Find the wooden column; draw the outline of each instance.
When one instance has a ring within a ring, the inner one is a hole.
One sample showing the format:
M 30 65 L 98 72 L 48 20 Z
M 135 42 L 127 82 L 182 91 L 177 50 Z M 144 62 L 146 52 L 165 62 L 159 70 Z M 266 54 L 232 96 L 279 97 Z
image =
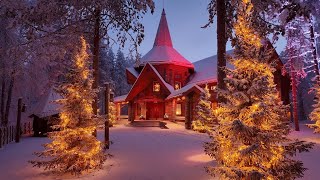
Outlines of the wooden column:
M 191 107 L 192 99 L 193 99 L 191 94 L 189 95 L 187 95 L 185 101 L 185 128 L 187 129 L 191 129 L 192 115 L 192 111 Z
M 134 106 L 133 101 L 129 101 L 128 108 L 128 120 L 131 122 L 135 121 L 134 120 Z
M 121 103 L 116 103 L 116 115 L 118 120 L 120 120 L 121 110 Z
M 172 121 L 175 121 L 176 115 L 176 99 L 173 99 L 172 102 L 172 107 L 171 114 L 172 112 L 171 117 Z
M 17 142 L 17 144 L 20 140 L 20 134 L 21 118 L 22 104 L 22 100 L 21 96 L 18 100 L 18 104 L 17 115 L 16 132 L 15 138 L 15 142 Z
M 109 149 L 109 144 L 110 146 L 109 139 L 109 107 L 110 91 L 110 87 L 109 83 L 106 83 L 105 86 L 105 118 L 106 116 L 105 125 L 105 148 L 108 149 Z

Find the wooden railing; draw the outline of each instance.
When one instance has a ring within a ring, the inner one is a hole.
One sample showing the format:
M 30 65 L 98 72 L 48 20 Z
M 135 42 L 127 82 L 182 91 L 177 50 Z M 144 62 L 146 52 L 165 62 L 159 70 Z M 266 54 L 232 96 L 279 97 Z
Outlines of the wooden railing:
M 4 147 L 5 145 L 15 141 L 16 135 L 17 135 L 16 131 L 16 127 L 15 125 L 11 125 L 11 126 L 0 127 L 0 148 Z M 26 123 L 22 123 L 22 125 L 20 129 L 20 136 L 25 135 L 30 135 L 32 133 L 32 129 L 31 122 L 24 122 Z

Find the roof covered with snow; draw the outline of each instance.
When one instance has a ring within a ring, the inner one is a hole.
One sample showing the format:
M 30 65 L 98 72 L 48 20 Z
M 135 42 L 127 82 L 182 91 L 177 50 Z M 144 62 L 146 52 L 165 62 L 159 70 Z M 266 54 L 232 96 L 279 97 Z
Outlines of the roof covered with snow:
M 190 79 L 190 81 L 186 84 L 201 84 L 211 82 L 217 82 L 217 55 L 216 55 L 197 61 L 193 63 L 195 68 L 195 72 Z M 226 52 L 228 53 L 226 54 L 232 54 L 233 51 L 231 50 Z M 228 68 L 232 68 L 232 65 L 228 64 L 227 65 Z
M 60 113 L 60 111 L 61 105 L 55 102 L 56 100 L 63 99 L 63 97 L 52 88 L 50 88 L 47 93 L 44 94 L 40 99 L 34 108 L 33 108 L 31 113 L 41 118 L 51 116 Z
M 189 84 L 185 86 L 180 89 L 173 91 L 172 92 L 166 99 L 167 100 L 172 99 L 170 98 L 174 98 L 180 96 L 181 96 L 186 92 L 193 88 L 193 87 L 197 88 L 200 92 L 203 92 L 203 89 L 196 84 Z
M 128 71 L 137 78 L 139 76 L 139 72 L 134 69 L 134 67 L 128 67 L 130 68 L 126 68 L 127 70 Z
M 174 89 L 170 84 L 165 81 L 156 69 L 155 67 L 150 64 L 151 67 L 160 80 L 171 93 L 172 91 L 173 93 Z
M 113 100 L 114 103 L 123 102 L 124 102 L 127 97 L 128 94 L 126 94 L 124 95 L 115 97 Z
M 162 15 L 160 21 L 158 29 L 153 48 L 145 55 L 140 59 L 140 65 L 146 65 L 146 63 L 157 64 L 172 64 L 184 66 L 188 67 L 193 68 L 193 64 L 182 56 L 182 55 L 173 48 L 172 42 L 166 18 L 166 15 L 164 9 L 163 10 Z

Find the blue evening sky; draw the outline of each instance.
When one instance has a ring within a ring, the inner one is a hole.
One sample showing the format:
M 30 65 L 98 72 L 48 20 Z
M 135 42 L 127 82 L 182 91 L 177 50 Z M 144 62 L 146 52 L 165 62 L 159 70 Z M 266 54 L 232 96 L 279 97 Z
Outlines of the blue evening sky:
M 164 0 L 164 6 L 174 48 L 187 59 L 192 62 L 214 55 L 217 53 L 216 21 L 209 27 L 205 29 L 200 28 L 207 23 L 208 17 L 207 6 L 210 0 Z M 163 6 L 163 0 L 154 0 L 155 4 L 155 10 L 154 14 L 149 13 L 145 15 L 142 22 L 145 28 L 145 38 L 140 47 L 139 48 L 140 53 L 144 55 L 152 48 L 160 19 Z M 277 52 L 281 51 L 285 47 L 284 39 L 277 43 Z M 227 50 L 231 49 L 230 43 L 228 43 Z

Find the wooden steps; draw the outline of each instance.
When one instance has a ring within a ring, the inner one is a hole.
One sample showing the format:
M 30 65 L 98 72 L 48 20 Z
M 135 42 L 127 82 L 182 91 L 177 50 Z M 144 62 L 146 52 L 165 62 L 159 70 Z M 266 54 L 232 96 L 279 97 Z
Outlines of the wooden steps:
M 162 121 L 154 120 L 136 120 L 133 122 L 129 123 L 130 126 L 137 127 L 159 127 L 165 129 L 169 129 L 166 127 L 166 123 Z

